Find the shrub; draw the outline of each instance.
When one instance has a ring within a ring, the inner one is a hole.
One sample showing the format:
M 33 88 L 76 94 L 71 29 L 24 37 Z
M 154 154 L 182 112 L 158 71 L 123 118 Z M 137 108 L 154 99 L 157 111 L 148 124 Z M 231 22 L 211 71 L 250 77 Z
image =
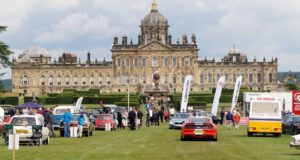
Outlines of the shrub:
M 0 104 L 5 104 L 18 105 L 19 104 L 18 101 L 19 101 L 18 97 L 0 97 Z

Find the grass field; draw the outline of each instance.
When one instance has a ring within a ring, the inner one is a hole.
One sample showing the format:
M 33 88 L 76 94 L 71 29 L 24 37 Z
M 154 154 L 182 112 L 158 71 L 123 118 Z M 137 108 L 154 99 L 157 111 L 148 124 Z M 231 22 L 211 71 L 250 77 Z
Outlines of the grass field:
M 204 141 L 180 141 L 180 130 L 169 130 L 166 124 L 158 127 L 142 128 L 136 131 L 129 131 L 128 129 L 109 132 L 103 131 L 96 131 L 92 137 L 76 139 L 72 138 L 52 138 L 49 145 L 44 145 L 40 147 L 30 146 L 21 146 L 20 150 L 16 152 L 18 160 L 97 160 L 101 159 L 110 160 L 133 160 L 137 159 L 146 160 L 188 160 L 186 159 L 197 160 L 201 159 L 210 160 L 226 159 L 237 160 L 260 160 L 264 159 L 281 160 L 294 160 L 300 158 L 300 151 L 289 147 L 290 136 L 283 135 L 281 138 L 265 137 L 246 137 L 246 128 L 242 127 L 238 132 L 234 130 L 228 130 L 221 126 L 218 129 L 218 142 Z M 11 159 L 11 151 L 7 150 L 7 146 L 3 145 L 3 140 L 0 145 L 0 160 L 7 160 Z

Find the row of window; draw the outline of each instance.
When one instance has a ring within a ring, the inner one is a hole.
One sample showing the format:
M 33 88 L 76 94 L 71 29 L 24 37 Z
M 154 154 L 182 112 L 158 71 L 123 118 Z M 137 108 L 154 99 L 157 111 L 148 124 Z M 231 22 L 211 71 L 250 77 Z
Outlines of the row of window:
M 177 66 L 177 59 L 176 57 L 170 58 L 172 57 L 164 57 L 163 60 L 164 63 L 163 64 L 164 67 L 169 67 L 171 64 L 173 68 Z M 131 59 L 127 58 L 122 61 L 121 58 L 117 58 L 116 63 L 117 67 L 130 67 L 130 60 Z M 134 58 L 132 64 L 133 62 L 134 67 L 139 67 L 139 62 L 140 62 L 142 67 L 147 67 L 146 62 L 147 62 L 147 58 L 143 58 L 137 59 L 139 58 Z M 159 67 L 159 65 L 158 61 L 159 61 L 157 57 L 153 57 L 151 63 L 152 61 L 151 66 L 154 67 Z M 185 59 L 186 58 L 182 57 L 180 59 L 180 67 L 184 67 L 185 65 Z M 189 58 L 189 66 L 193 66 L 193 58 Z M 121 64 L 123 61 L 123 65 Z
M 242 81 L 247 81 L 248 79 L 248 83 L 261 83 L 263 79 L 261 74 L 259 72 L 256 77 L 256 82 L 254 79 L 254 74 L 250 73 L 247 80 L 245 80 L 245 77 L 243 73 L 242 75 L 244 80 Z M 204 83 L 204 82 L 206 78 L 207 75 L 208 83 L 212 83 L 212 78 L 213 78 L 212 74 L 200 74 L 200 83 Z M 268 80 L 271 84 L 273 81 L 273 74 L 271 73 L 269 73 Z M 232 82 L 235 82 L 238 76 L 241 76 L 238 74 L 233 74 L 232 77 Z M 225 81 L 229 82 L 229 75 L 227 74 L 225 74 Z M 217 74 L 216 80 L 218 80 L 219 79 L 221 75 L 219 74 Z
M 130 84 L 130 77 L 128 73 L 124 76 L 121 76 L 119 72 L 117 78 L 117 83 L 118 85 L 125 84 Z M 205 83 L 206 78 L 207 79 L 207 83 L 214 83 L 213 80 L 213 75 L 211 74 L 200 74 L 200 84 L 201 84 Z M 28 85 L 29 83 L 29 79 L 27 75 L 24 75 L 21 79 L 21 84 L 24 85 Z M 163 77 L 164 81 L 162 82 L 165 84 L 169 84 L 169 75 L 166 73 Z M 251 83 L 255 83 L 254 80 L 254 74 L 250 73 L 248 77 L 248 82 Z M 46 79 L 43 75 L 39 80 L 41 86 L 45 86 L 46 84 Z M 256 77 L 256 82 L 261 84 L 262 80 L 262 76 L 259 72 Z M 48 85 L 51 85 L 50 86 L 54 85 L 54 77 L 50 76 L 48 79 Z M 73 77 L 73 83 L 75 86 L 79 85 L 79 79 L 77 76 Z M 70 79 L 72 79 L 68 76 L 67 75 L 64 79 L 65 85 L 70 85 Z M 56 80 L 58 86 L 62 85 L 62 81 L 63 79 L 62 77 L 58 76 Z M 81 85 L 87 85 L 87 81 L 88 81 L 86 77 L 81 77 Z M 89 80 L 89 84 L 91 85 L 95 85 L 95 78 L 90 76 Z M 177 83 L 177 75 L 173 73 L 172 79 L 172 83 L 175 84 Z M 134 83 L 135 85 L 139 84 L 139 76 L 135 74 L 134 79 Z M 142 75 L 142 84 L 147 84 L 147 79 L 146 75 Z M 232 77 L 232 82 L 235 82 L 236 80 L 239 75 L 237 74 L 233 74 Z M 110 79 L 110 75 L 106 75 L 106 84 L 109 85 L 111 80 Z M 102 85 L 103 83 L 103 77 L 98 77 L 98 85 Z M 273 82 L 273 74 L 269 72 L 269 83 Z M 228 83 L 229 79 L 229 75 L 225 73 L 225 79 Z M 181 83 L 184 83 L 185 75 L 181 75 Z M 217 74 L 216 81 L 220 78 L 221 74 Z M 242 73 L 243 78 L 245 78 L 243 75 Z
M 59 75 L 56 79 L 56 84 L 59 86 L 61 86 L 63 82 L 62 82 L 64 79 L 64 84 L 67 86 L 71 85 L 71 78 L 68 76 L 67 76 L 63 78 L 60 76 Z M 21 79 L 21 84 L 24 85 L 28 85 L 29 83 L 29 77 L 26 75 L 24 75 Z M 39 79 L 39 83 L 41 86 L 45 86 L 46 84 L 46 80 L 45 76 L 41 76 Z M 55 79 L 53 76 L 49 76 L 51 77 L 48 77 L 48 85 L 53 87 Z M 73 76 L 73 82 L 74 86 L 80 85 L 79 84 L 79 79 L 76 75 L 74 78 Z M 85 77 L 81 77 L 81 85 L 85 86 L 86 84 L 87 86 L 87 78 Z M 95 79 L 94 77 L 90 77 L 89 80 L 89 84 L 91 85 L 95 85 Z M 107 75 L 106 78 L 106 83 L 108 86 L 111 82 L 110 81 L 110 75 Z M 98 77 L 98 84 L 101 85 L 103 84 L 103 77 Z

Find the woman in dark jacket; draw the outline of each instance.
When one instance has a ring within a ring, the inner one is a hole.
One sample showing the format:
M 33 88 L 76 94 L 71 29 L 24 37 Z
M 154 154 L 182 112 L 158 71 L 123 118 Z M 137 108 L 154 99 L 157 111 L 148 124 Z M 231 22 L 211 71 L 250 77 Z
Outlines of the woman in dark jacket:
M 123 125 L 122 120 L 123 118 L 121 112 L 118 112 L 117 114 L 118 128 L 121 129 L 119 128 L 124 128 Z

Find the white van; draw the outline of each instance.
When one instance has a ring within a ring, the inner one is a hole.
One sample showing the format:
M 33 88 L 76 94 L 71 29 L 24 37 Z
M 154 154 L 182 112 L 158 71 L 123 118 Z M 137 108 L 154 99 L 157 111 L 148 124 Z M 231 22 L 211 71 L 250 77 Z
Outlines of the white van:
M 74 114 L 75 113 L 74 106 L 57 106 L 59 107 L 55 107 L 53 111 L 53 121 L 54 119 L 53 127 L 55 128 L 59 128 L 60 126 L 60 121 L 62 120 L 62 116 L 69 108 L 70 112 L 70 113 Z

